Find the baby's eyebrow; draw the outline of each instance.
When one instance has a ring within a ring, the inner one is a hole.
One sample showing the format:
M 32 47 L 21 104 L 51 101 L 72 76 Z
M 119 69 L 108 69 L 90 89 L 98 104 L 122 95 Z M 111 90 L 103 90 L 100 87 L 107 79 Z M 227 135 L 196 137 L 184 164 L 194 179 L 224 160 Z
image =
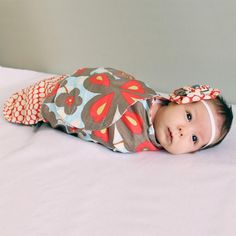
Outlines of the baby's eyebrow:
M 198 132 L 199 144 L 203 143 L 204 141 L 204 132 L 205 134 L 204 130 L 200 129 Z M 201 114 L 199 114 L 199 110 L 195 108 L 193 108 L 193 112 L 196 120 L 198 123 L 199 118 L 201 121 L 202 116 L 201 118 Z M 202 144 L 201 148 L 205 146 L 207 143 L 207 142 L 203 144 Z
M 196 119 L 198 118 L 197 109 L 194 107 L 190 107 L 190 111 L 193 117 Z
M 201 119 L 201 116 L 199 114 L 198 109 L 195 108 L 197 107 L 191 107 L 190 111 L 194 120 L 196 121 L 194 122 L 198 122 L 198 119 Z M 197 135 L 198 139 L 198 146 L 200 143 L 200 146 L 203 139 L 203 135 L 201 130 L 199 130 L 196 135 Z

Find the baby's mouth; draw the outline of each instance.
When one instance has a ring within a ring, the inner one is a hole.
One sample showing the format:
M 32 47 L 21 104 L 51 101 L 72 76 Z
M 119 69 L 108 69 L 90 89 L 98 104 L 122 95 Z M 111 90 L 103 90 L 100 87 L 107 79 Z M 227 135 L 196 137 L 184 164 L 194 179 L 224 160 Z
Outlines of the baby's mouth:
M 170 129 L 171 128 L 168 128 L 168 132 L 170 139 L 171 144 L 173 139 L 172 133 Z

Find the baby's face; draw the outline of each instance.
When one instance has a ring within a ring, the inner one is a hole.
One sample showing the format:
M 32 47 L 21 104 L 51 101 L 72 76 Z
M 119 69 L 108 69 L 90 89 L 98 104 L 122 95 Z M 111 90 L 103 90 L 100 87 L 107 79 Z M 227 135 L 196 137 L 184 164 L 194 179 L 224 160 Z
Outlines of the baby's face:
M 169 152 L 173 154 L 177 154 L 193 152 L 199 150 L 200 148 L 208 143 L 211 137 L 211 125 L 210 118 L 208 112 L 206 108 L 202 102 L 197 102 L 193 103 L 179 105 L 171 102 L 168 106 L 162 106 L 156 114 L 154 121 L 154 125 L 156 133 L 156 137 L 164 149 Z M 214 141 L 218 140 L 220 136 L 220 129 L 223 123 L 223 119 L 217 112 L 215 105 L 210 101 L 206 101 L 210 107 L 215 119 L 216 127 L 216 137 Z

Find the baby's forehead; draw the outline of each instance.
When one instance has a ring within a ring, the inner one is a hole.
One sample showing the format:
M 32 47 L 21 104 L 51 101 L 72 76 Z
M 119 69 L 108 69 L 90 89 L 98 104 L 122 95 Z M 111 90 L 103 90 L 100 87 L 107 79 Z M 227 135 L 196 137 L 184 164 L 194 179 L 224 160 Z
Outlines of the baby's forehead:
M 205 110 L 205 107 L 201 101 L 196 101 L 198 102 L 194 102 L 182 104 L 183 107 L 192 108 L 199 110 Z M 209 102 L 208 100 L 207 103 Z M 214 106 L 213 104 L 212 106 Z
M 210 100 L 204 100 L 205 104 L 206 102 L 208 107 L 209 107 L 210 111 L 211 112 L 214 119 L 214 125 L 216 129 L 216 134 L 217 140 L 220 136 L 222 127 L 224 122 L 224 118 L 223 117 L 220 113 L 218 108 L 214 101 L 215 100 L 208 99 Z M 199 101 L 192 105 L 197 105 L 195 106 L 196 110 L 195 110 L 197 114 L 198 112 L 198 117 L 200 118 L 202 113 L 208 114 L 207 115 L 210 120 L 210 115 L 208 110 L 208 113 L 207 110 L 206 106 L 204 106 L 203 102 Z M 210 121 L 208 122 L 211 123 Z
M 184 108 L 199 108 L 197 107 L 201 108 L 200 104 L 200 100 L 199 102 L 195 102 L 180 104 L 178 104 L 174 102 L 173 101 L 173 105 Z

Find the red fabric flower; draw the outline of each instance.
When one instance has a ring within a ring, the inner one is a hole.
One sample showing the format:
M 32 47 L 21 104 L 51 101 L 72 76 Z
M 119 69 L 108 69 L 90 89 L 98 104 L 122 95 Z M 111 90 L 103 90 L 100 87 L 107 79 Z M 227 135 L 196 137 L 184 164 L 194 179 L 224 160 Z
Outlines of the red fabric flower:
M 176 103 L 180 104 L 184 104 L 188 103 L 195 102 L 202 100 L 214 99 L 220 94 L 220 90 L 212 88 L 211 88 L 207 85 L 194 85 L 192 86 L 187 86 L 174 90 L 175 91 L 171 94 L 170 95 L 169 100 Z

